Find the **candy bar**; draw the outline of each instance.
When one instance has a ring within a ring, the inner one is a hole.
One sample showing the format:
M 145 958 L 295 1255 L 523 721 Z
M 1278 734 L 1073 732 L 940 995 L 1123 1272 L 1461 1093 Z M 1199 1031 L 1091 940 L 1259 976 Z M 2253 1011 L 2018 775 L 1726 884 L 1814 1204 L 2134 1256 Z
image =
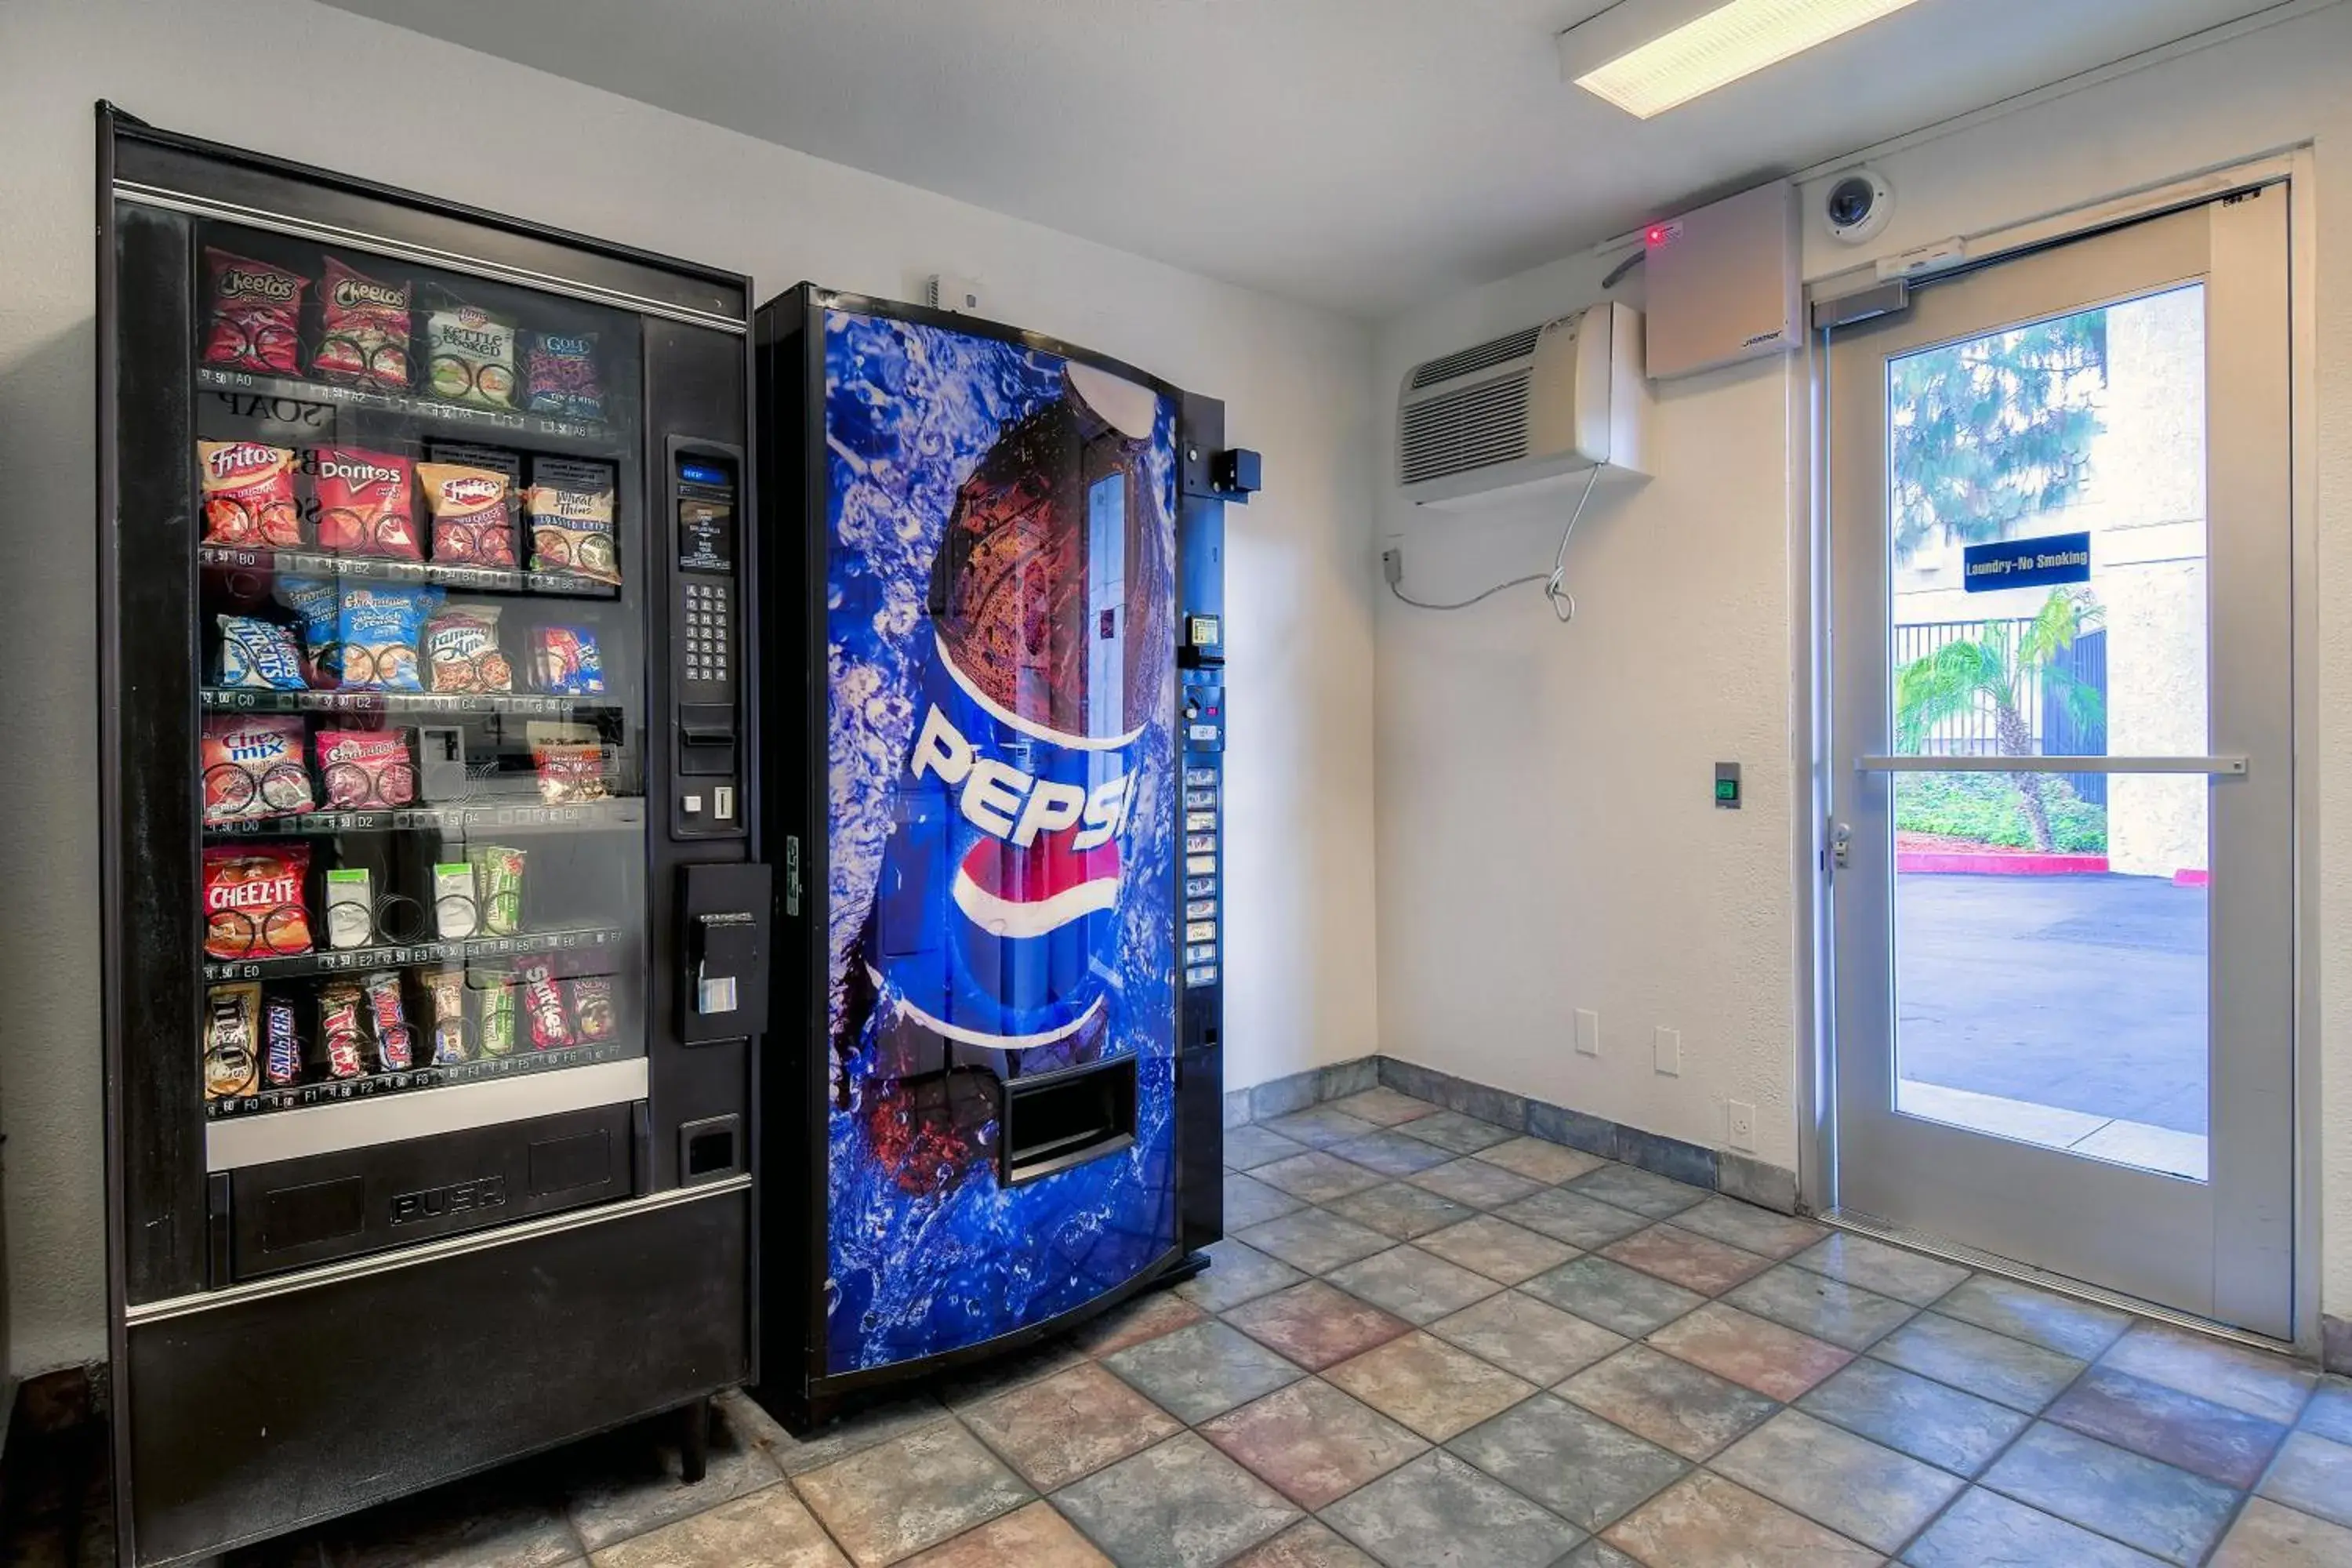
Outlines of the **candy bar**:
M 362 1077 L 365 1070 L 362 1056 L 365 1042 L 363 1020 L 365 1003 L 362 986 L 345 980 L 323 985 L 319 994 L 320 1018 L 320 1035 L 327 1054 L 329 1073 L 338 1080 Z
M 572 1028 L 561 987 L 551 965 L 542 961 L 523 965 L 520 971 L 523 993 L 522 1003 L 529 1023 L 534 1051 L 567 1047 L 574 1043 Z
M 246 983 L 212 988 L 207 994 L 204 1063 L 205 1092 L 207 1100 L 234 1098 L 257 1092 L 259 1076 L 258 1036 L 260 989 L 258 984 Z
M 362 983 L 373 1031 L 378 1071 L 387 1072 L 405 1071 L 415 1063 L 414 1033 L 406 1021 L 400 973 L 394 970 L 369 973 Z
M 286 996 L 272 996 L 266 1002 L 265 1052 L 263 1070 L 266 1082 L 272 1087 L 287 1087 L 299 1081 L 302 1066 L 301 1044 L 297 1032 L 294 1001 Z
M 459 1065 L 468 1059 L 465 1031 L 465 1010 L 466 972 L 462 967 L 453 966 L 434 971 L 428 979 L 432 1035 L 432 1064 L 437 1066 Z

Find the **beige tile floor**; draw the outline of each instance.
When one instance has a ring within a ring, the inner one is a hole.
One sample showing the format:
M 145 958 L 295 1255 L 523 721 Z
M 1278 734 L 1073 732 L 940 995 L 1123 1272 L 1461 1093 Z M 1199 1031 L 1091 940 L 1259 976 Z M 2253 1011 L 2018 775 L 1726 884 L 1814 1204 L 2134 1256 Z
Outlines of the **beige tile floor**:
M 629 1431 L 236 1558 L 232 1566 L 415 1564 L 448 1568 L 821 1568 L 907 1563 L 928 1568 L 1835 1568 L 1849 1564 L 2352 1568 L 2352 1382 L 1755 1208 L 1380 1091 L 1230 1136 L 1232 1230 L 1209 1272 L 988 1374 L 928 1389 L 797 1441 L 740 1394 L 721 1400 L 709 1479 L 684 1488 L 665 1430 Z

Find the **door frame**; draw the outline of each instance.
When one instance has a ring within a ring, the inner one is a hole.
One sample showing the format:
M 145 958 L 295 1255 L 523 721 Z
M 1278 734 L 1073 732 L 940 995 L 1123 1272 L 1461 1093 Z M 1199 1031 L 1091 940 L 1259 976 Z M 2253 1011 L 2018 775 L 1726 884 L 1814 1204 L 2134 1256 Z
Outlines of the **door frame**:
M 2288 202 L 2289 437 L 2293 624 L 2292 1005 L 2294 1149 L 2293 1162 L 2293 1351 L 2308 1357 L 2319 1352 L 2321 1254 L 2320 976 L 2315 942 L 2320 927 L 2316 490 L 2316 228 L 2309 210 L 2316 165 L 2308 145 L 2228 164 L 2039 218 L 1963 237 L 1969 268 L 1993 264 L 2264 184 L 2281 184 Z M 1798 678 L 1791 712 L 1793 925 L 1799 954 L 1799 986 L 1793 1001 L 1800 1054 L 1799 1197 L 1806 1211 L 1833 1216 L 1838 1188 L 1833 953 L 1828 892 L 1832 763 L 1825 749 L 1831 693 L 1827 628 L 1831 601 L 1826 327 L 1812 326 L 1788 386 L 1790 450 L 1802 455 L 1790 472 L 1790 658 Z M 1805 289 L 1809 313 L 1815 321 L 1836 319 L 1823 310 L 1885 287 L 1870 265 L 1815 279 Z M 2274 1342 L 2230 1328 L 2217 1331 L 2253 1342 Z M 2200 1326 L 2202 1321 L 2159 1308 L 2156 1314 Z M 2050 1278 L 2020 1265 L 2014 1271 L 2048 1285 Z

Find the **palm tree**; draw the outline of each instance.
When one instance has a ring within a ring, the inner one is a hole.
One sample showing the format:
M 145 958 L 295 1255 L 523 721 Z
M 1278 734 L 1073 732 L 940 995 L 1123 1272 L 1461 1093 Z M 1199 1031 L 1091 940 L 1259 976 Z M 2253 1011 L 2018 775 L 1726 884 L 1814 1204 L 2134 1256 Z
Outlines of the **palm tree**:
M 2026 621 L 1989 621 L 1977 637 L 1948 642 L 1908 664 L 1897 673 L 1896 747 L 1905 753 L 1918 754 L 1934 727 L 1990 704 L 1993 710 L 2000 755 L 2032 755 L 2034 742 L 2023 715 L 2025 697 L 2038 680 L 2046 699 L 2063 702 L 2079 726 L 2096 725 L 2102 717 L 2101 693 L 2078 680 L 2059 659 L 2104 614 L 2095 596 L 2054 588 L 2035 616 Z M 2054 847 L 2046 805 L 2049 774 L 2028 773 L 2012 775 L 2035 849 L 2046 852 Z

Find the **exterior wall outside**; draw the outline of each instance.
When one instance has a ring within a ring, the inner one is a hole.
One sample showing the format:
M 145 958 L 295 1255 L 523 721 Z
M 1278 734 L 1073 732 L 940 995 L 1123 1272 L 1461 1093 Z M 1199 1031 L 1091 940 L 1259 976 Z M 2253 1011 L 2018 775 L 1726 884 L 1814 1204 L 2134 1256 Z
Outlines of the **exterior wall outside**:
M 0 9 L 0 462 L 12 517 L 0 619 L 16 767 L 0 783 L 0 809 L 13 828 L 0 850 L 0 945 L 9 1006 L 0 1024 L 11 1366 L 26 1373 L 102 1355 L 104 1318 L 94 776 L 93 100 L 104 96 L 152 123 L 754 275 L 761 298 L 805 279 L 898 299 L 941 268 L 980 279 L 994 316 L 1102 351 L 1226 401 L 1231 438 L 1264 451 L 1268 490 L 1227 521 L 1234 712 L 1228 791 L 1230 926 L 1226 1074 L 1238 1086 L 1362 1055 L 1378 1031 L 1372 970 L 1371 576 L 1360 531 L 1369 488 L 1368 330 L 1359 322 L 1208 279 L 304 0 L 18 0 Z M 257 62 L 330 62 L 333 80 L 395 84 L 389 124 L 253 89 Z M 499 118 L 496 144 L 484 142 L 482 104 L 528 106 Z

